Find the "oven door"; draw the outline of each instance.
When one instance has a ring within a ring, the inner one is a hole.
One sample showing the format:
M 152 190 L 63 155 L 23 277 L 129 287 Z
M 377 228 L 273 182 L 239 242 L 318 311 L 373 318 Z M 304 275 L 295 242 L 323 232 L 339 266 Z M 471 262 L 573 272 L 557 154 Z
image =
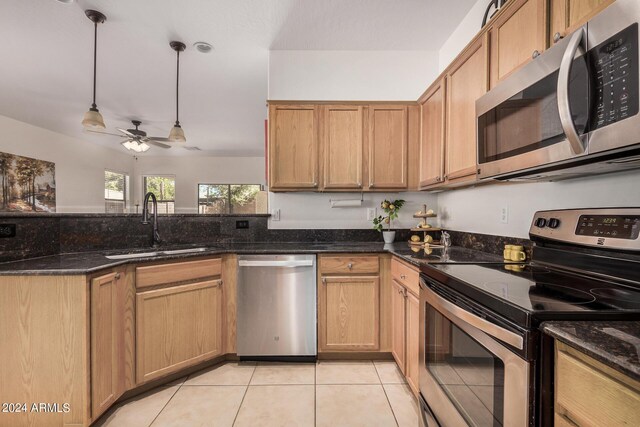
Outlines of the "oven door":
M 524 335 L 501 327 L 451 302 L 437 293 L 421 278 L 420 299 L 421 303 L 420 316 L 420 393 L 431 410 L 433 418 L 443 427 L 456 426 L 527 426 L 530 422 L 530 397 L 531 364 L 503 344 L 504 342 L 522 350 L 525 339 Z
M 568 161 L 587 154 L 586 148 L 588 143 L 587 127 L 589 118 L 589 74 L 585 52 L 586 26 L 576 31 L 575 36 L 564 39 L 499 84 L 476 101 L 478 160 L 479 178 L 509 178 L 511 174 L 553 163 Z

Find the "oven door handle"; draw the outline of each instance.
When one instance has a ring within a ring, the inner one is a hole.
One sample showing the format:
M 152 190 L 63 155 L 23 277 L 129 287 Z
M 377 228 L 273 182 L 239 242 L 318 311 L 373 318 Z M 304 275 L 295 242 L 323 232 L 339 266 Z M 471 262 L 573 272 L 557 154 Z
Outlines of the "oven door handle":
M 557 99 L 559 115 L 562 127 L 569 143 L 572 151 L 576 155 L 585 153 L 585 148 L 575 126 L 573 121 L 569 95 L 569 89 L 570 75 L 575 54 L 581 47 L 581 43 L 583 39 L 583 29 L 581 28 L 572 34 L 572 36 L 562 58 L 559 70 L 557 89 Z
M 485 333 L 522 351 L 524 347 L 524 341 L 523 337 L 517 334 L 492 323 L 465 310 L 438 295 L 428 287 L 423 285 L 422 289 L 428 303 L 443 314 L 450 318 L 454 317 L 463 321 Z

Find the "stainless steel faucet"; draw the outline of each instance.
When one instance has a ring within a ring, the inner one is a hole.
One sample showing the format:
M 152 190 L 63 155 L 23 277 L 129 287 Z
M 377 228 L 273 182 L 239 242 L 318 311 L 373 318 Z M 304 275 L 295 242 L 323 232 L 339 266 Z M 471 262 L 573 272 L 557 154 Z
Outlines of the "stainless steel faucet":
M 159 234 L 157 212 L 157 200 L 155 196 L 151 191 L 145 194 L 143 205 L 142 220 L 142 224 L 149 225 L 149 211 L 148 207 L 149 199 L 151 199 L 153 204 L 153 227 L 151 243 L 152 247 L 157 247 L 162 241 Z

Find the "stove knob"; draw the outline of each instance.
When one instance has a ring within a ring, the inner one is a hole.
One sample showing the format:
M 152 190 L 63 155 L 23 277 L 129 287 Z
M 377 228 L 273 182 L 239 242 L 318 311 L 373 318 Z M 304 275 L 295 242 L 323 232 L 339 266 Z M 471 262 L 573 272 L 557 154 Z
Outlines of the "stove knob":
M 556 218 L 551 218 L 549 221 L 548 226 L 553 229 L 558 228 L 560 224 L 560 220 Z
M 539 228 L 543 228 L 546 226 L 547 222 L 548 221 L 544 218 L 541 217 L 537 219 L 535 223 L 535 226 Z

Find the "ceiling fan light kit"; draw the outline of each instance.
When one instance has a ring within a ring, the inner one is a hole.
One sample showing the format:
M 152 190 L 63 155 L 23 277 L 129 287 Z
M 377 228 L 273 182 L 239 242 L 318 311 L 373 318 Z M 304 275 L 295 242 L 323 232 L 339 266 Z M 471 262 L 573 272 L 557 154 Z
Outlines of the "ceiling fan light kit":
M 106 128 L 104 120 L 97 107 L 96 102 L 96 79 L 97 57 L 97 27 L 98 23 L 104 23 L 106 20 L 106 16 L 100 12 L 95 10 L 86 10 L 85 13 L 88 18 L 94 23 L 94 48 L 93 71 L 93 100 L 90 109 L 83 115 L 82 125 L 87 129 L 104 129 Z
M 179 68 L 180 70 L 179 62 L 180 52 L 184 51 L 186 47 L 184 43 L 177 41 L 171 41 L 170 46 L 176 53 L 176 71 L 176 120 L 174 125 L 170 132 L 168 137 L 169 141 L 174 142 L 185 143 L 186 141 L 185 135 L 179 121 Z

